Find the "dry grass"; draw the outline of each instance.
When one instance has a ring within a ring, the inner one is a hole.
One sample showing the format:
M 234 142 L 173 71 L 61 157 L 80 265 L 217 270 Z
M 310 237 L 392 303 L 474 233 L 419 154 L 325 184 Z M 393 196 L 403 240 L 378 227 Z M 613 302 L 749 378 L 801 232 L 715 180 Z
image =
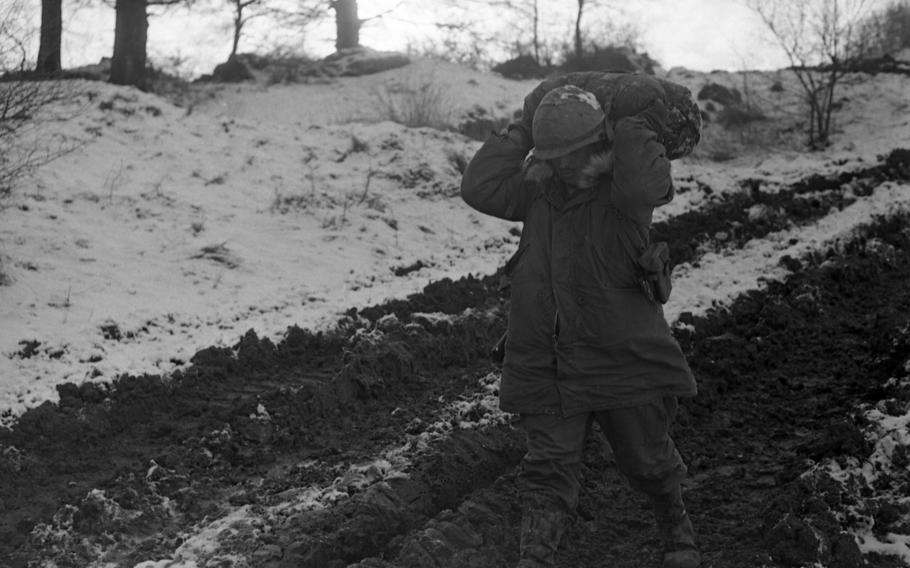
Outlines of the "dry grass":
M 11 276 L 7 273 L 6 268 L 6 259 L 2 256 L 0 256 L 0 286 L 7 286 L 12 284 L 13 280 Z
M 375 109 L 380 119 L 395 122 L 410 127 L 430 127 L 440 129 L 448 129 L 450 125 L 452 107 L 444 89 L 432 74 L 408 72 L 373 89 L 372 93 L 375 103 Z
M 724 127 L 716 122 L 703 127 L 701 140 L 692 153 L 693 159 L 717 162 L 729 161 L 743 156 L 760 155 L 787 150 L 799 151 L 804 148 L 803 134 L 798 127 L 781 119 L 769 119 Z

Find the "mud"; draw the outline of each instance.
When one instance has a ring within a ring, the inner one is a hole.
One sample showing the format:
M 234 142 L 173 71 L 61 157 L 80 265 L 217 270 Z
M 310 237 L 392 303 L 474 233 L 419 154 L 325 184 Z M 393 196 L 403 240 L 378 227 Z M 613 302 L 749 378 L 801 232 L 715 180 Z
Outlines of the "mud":
M 707 567 L 801 566 L 819 562 L 828 567 L 905 566 L 894 556 L 862 555 L 848 530 L 860 528 L 838 518 L 849 506 L 870 508 L 884 532 L 900 524 L 903 512 L 885 503 L 862 503 L 831 481 L 801 477 L 813 464 L 828 458 L 868 459 L 871 448 L 860 430 L 864 421 L 858 405 L 884 400 L 896 412 L 904 413 L 910 400 L 907 387 L 886 386 L 892 377 L 907 377 L 910 293 L 905 284 L 910 274 L 910 233 L 906 217 L 881 222 L 842 250 L 826 250 L 783 283 L 772 284 L 767 291 L 748 294 L 726 309 L 687 321 L 693 331 L 677 330 L 699 380 L 700 396 L 684 404 L 675 437 L 691 469 L 685 495 L 698 532 Z M 646 567 L 658 565 L 659 544 L 645 500 L 631 491 L 614 469 L 611 457 L 599 441 L 590 440 L 585 453 L 581 510 L 559 554 L 558 566 Z M 456 511 L 446 511 L 406 539 L 397 555 L 385 560 L 374 558 L 358 563 L 358 567 L 501 566 L 516 562 L 518 507 L 514 477 L 510 474 L 466 499 Z M 900 492 L 910 488 L 906 475 L 886 480 Z
M 249 333 L 231 349 L 209 348 L 196 354 L 189 369 L 171 377 L 123 376 L 109 384 L 60 385 L 60 401 L 27 411 L 12 428 L 0 431 L 0 566 L 88 566 L 101 560 L 121 567 L 173 556 L 192 527 L 240 510 L 253 518 L 218 537 L 221 553 L 197 551 L 201 566 L 501 567 L 517 561 L 518 503 L 514 472 L 523 452 L 523 437 L 495 407 L 495 373 L 487 353 L 504 328 L 505 303 L 497 275 L 440 281 L 406 300 L 349 312 L 332 330 L 316 333 L 292 327 L 278 345 Z M 867 515 L 899 533 L 904 512 L 870 498 L 859 503 L 835 484 L 801 475 L 822 459 L 867 459 L 872 449 L 863 434 L 862 404 L 882 403 L 896 413 L 910 402 L 908 388 L 890 379 L 908 371 L 910 310 L 910 218 L 898 216 L 865 229 L 853 242 L 789 264 L 794 275 L 700 318 L 684 314 L 675 332 L 699 378 L 700 396 L 683 404 L 674 437 L 691 468 L 686 494 L 708 567 L 796 566 L 817 561 L 836 568 L 863 566 L 850 530 Z M 708 247 L 734 247 L 783 227 L 810 222 L 887 179 L 908 179 L 910 152 L 897 150 L 876 166 L 827 178 L 814 177 L 770 193 L 758 189 L 659 225 L 656 231 L 675 243 L 695 243 L 675 249 L 676 261 L 694 262 Z M 659 543 L 644 501 L 625 485 L 596 431 L 585 451 L 582 506 L 560 553 L 560 566 L 656 566 Z M 888 568 L 904 565 L 894 557 L 866 555 L 868 566 Z M 760 223 L 741 216 L 756 204 L 775 212 Z M 907 479 L 895 474 L 879 482 L 895 491 L 910 488 Z M 314 486 L 326 489 L 313 499 L 286 506 Z M 717 232 L 735 235 L 720 244 Z
M 670 255 L 672 264 L 691 263 L 707 250 L 743 247 L 748 241 L 764 237 L 773 232 L 806 225 L 816 221 L 836 209 L 841 210 L 855 202 L 858 197 L 869 195 L 875 187 L 885 181 L 910 181 L 910 149 L 895 149 L 872 166 L 827 175 L 815 174 L 786 187 L 775 187 L 767 180 L 756 178 L 743 180 L 740 184 L 743 191 L 732 193 L 719 193 L 712 188 L 693 180 L 683 180 L 677 188 L 677 192 L 700 191 L 710 198 L 708 205 L 682 214 L 653 226 L 654 240 L 667 240 L 670 246 Z

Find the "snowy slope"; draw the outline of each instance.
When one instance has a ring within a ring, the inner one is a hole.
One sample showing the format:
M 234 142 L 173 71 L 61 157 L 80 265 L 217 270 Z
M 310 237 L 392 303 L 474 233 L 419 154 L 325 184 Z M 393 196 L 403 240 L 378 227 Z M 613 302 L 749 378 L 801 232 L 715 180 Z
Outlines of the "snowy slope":
M 515 82 L 439 62 L 419 61 L 399 70 L 308 85 L 248 85 L 221 87 L 210 100 L 182 109 L 156 96 L 100 83 L 82 83 L 66 110 L 74 119 L 53 125 L 83 145 L 24 180 L 0 215 L 0 257 L 10 285 L 0 287 L 0 409 L 8 418 L 35 404 L 56 398 L 55 385 L 63 381 L 108 380 L 123 373 L 165 373 L 186 364 L 195 351 L 211 345 L 233 345 L 247 329 L 277 339 L 289 325 L 326 326 L 343 310 L 413 293 L 434 279 L 493 272 L 514 249 L 514 226 L 473 212 L 458 198 L 459 168 L 480 144 L 456 133 L 384 122 L 383 97 L 433 84 L 441 111 L 452 124 L 477 106 L 496 116 L 510 116 L 535 82 Z M 706 184 L 718 192 L 740 191 L 738 180 L 757 176 L 774 188 L 808 175 L 874 161 L 879 154 L 910 143 L 907 77 L 880 76 L 845 86 L 845 106 L 835 146 L 823 153 L 757 151 L 720 163 L 697 157 L 676 162 L 674 173 L 680 186 Z M 799 253 L 779 244 L 792 236 L 779 234 L 742 252 L 750 260 L 711 258 L 694 271 L 682 266 L 668 316 L 702 309 L 757 284 L 781 255 Z M 906 187 L 880 191 L 848 211 L 800 234 L 797 248 L 817 245 L 898 201 L 906 204 Z M 668 76 L 697 92 L 707 81 L 741 87 L 742 77 L 734 74 L 696 74 L 673 69 Z M 655 215 L 658 221 L 704 204 L 704 193 L 689 190 Z M 793 120 L 783 106 L 797 99 L 792 83 L 776 103 L 774 120 Z M 764 94 L 780 74 L 749 74 L 751 88 Z M 710 124 L 704 132 L 707 140 L 718 127 Z

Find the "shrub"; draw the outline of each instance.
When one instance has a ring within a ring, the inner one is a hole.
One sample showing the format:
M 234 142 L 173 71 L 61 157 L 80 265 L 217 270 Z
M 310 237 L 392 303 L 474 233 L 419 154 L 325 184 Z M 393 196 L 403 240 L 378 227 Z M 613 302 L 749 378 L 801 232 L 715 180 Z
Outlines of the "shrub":
M 235 55 L 230 57 L 225 63 L 218 64 L 215 68 L 212 74 L 212 80 L 219 82 L 232 83 L 238 83 L 253 80 L 255 77 L 241 58 Z
M 498 64 L 492 67 L 492 71 L 496 72 L 506 78 L 519 80 L 546 77 L 550 70 L 548 68 L 541 65 L 530 55 L 522 55 Z
M 745 156 L 765 155 L 788 150 L 799 151 L 802 147 L 802 140 L 797 126 L 776 120 L 756 120 L 743 123 L 732 123 L 725 126 L 718 123 L 707 124 L 703 127 L 701 140 L 694 150 L 691 156 L 693 160 L 705 160 L 715 162 L 722 162 Z
M 638 71 L 653 74 L 658 64 L 645 53 L 638 53 L 629 47 L 621 46 L 608 46 L 602 47 L 594 45 L 591 49 L 585 51 L 579 56 L 573 53 L 569 54 L 560 69 L 568 72 L 583 71 L 610 71 L 633 72 Z
M 898 52 L 905 48 L 910 48 L 910 0 L 896 0 L 867 17 L 859 26 L 858 38 L 854 50 L 861 56 L 873 59 Z
M 432 76 L 409 73 L 401 76 L 399 80 L 387 81 L 381 86 L 372 90 L 378 113 L 381 119 L 388 120 L 410 127 L 430 127 L 440 129 L 447 129 L 451 112 L 447 108 L 449 102 L 443 89 L 434 81 Z
M 32 37 L 26 23 L 24 2 L 15 1 L 3 1 L 0 10 L 0 208 L 4 198 L 10 195 L 15 181 L 36 167 L 56 157 L 56 140 L 48 139 L 53 136 L 44 132 L 39 126 L 49 118 L 45 111 L 54 103 L 67 99 L 70 94 L 64 82 L 57 80 L 39 80 L 44 78 L 28 71 L 27 52 L 24 47 Z
M 726 128 L 744 126 L 754 122 L 766 120 L 767 118 L 764 112 L 757 106 L 746 104 L 735 104 L 726 106 L 718 113 L 717 122 Z
M 697 99 L 701 101 L 705 100 L 712 101 L 725 105 L 734 105 L 742 103 L 742 95 L 736 88 L 728 88 L 722 85 L 713 82 L 705 85 L 700 89 L 697 95 Z
M 4 263 L 5 260 L 3 256 L 0 256 L 0 286 L 6 286 L 11 285 L 13 281 L 11 277 L 6 273 Z
M 267 84 L 285 84 L 303 82 L 307 80 L 309 68 L 314 64 L 312 59 L 304 55 L 300 55 L 287 50 L 277 49 L 269 53 L 265 54 L 246 53 L 237 55 L 237 59 L 254 75 L 261 74 Z
M 76 88 L 67 82 L 54 80 L 40 80 L 29 73 L 17 72 L 0 76 L 0 201 L 9 195 L 15 182 L 35 169 L 75 149 L 77 145 L 72 141 L 44 128 L 46 124 L 71 118 L 63 113 L 52 110 L 56 103 L 70 101 L 78 96 Z

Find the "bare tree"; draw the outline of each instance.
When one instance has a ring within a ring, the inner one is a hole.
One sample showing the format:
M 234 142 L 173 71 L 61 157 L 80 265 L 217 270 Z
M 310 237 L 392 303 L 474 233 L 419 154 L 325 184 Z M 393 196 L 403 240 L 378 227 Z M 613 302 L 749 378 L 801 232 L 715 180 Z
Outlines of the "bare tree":
M 36 71 L 40 73 L 55 73 L 61 71 L 62 19 L 62 0 L 42 0 L 42 6 L 39 50 Z
M 530 55 L 538 65 L 550 58 L 551 49 L 541 31 L 540 0 L 444 0 L 441 4 L 436 28 L 440 31 L 442 51 L 448 59 L 471 65 L 490 63 L 491 53 L 500 52 L 515 56 Z M 490 17 L 491 13 L 497 16 L 493 21 Z
M 897 0 L 891 2 L 886 6 L 865 18 L 861 25 L 854 50 L 872 57 L 879 57 L 891 54 L 905 48 L 910 47 L 910 0 Z
M 256 10 L 257 7 L 262 7 L 266 0 L 227 0 L 231 7 L 233 12 L 233 34 L 231 51 L 228 59 L 232 60 L 236 57 L 243 29 L 250 20 L 256 17 L 263 16 L 266 12 L 263 10 Z
M 116 13 L 114 46 L 111 64 L 110 83 L 135 86 L 141 89 L 146 89 L 147 38 L 148 20 L 148 0 L 117 0 L 115 7 Z
M 592 51 L 607 47 L 623 47 L 633 51 L 637 50 L 640 33 L 637 27 L 629 21 L 620 4 L 616 2 L 607 2 L 603 0 L 577 0 L 577 8 L 572 49 L 571 53 L 566 49 L 567 59 L 581 60 Z M 590 20 L 593 16 L 595 21 L 584 24 L 582 20 Z
M 0 4 L 0 73 L 6 74 L 12 71 L 23 71 L 27 55 L 28 32 L 24 26 L 25 19 L 23 6 L 21 0 L 12 0 L 12 2 Z
M 540 31 L 540 7 L 539 0 L 502 0 L 498 2 L 486 2 L 487 5 L 493 4 L 500 13 L 508 14 L 510 12 L 514 14 L 520 20 L 517 24 L 511 17 L 507 16 L 502 19 L 511 25 L 520 29 L 524 29 L 523 21 L 530 21 L 531 38 L 530 41 L 531 50 L 535 63 L 541 65 L 541 53 L 544 47 Z M 524 43 L 520 38 L 516 45 L 520 46 Z
M 111 70 L 110 83 L 135 86 L 143 90 L 148 87 L 146 75 L 147 51 L 148 6 L 172 6 L 182 2 L 191 4 L 192 0 L 116 0 L 115 8 L 116 12 L 114 46 L 111 62 Z
M 531 21 L 531 30 L 532 34 L 531 43 L 532 53 L 535 63 L 541 65 L 541 60 L 542 40 L 540 34 L 540 8 L 538 0 L 526 0 L 517 2 L 506 2 L 504 7 L 514 10 L 522 17 Z
M 817 150 L 830 144 L 832 118 L 835 108 L 835 94 L 837 85 L 848 71 L 848 62 L 859 55 L 851 50 L 857 45 L 855 37 L 865 12 L 866 0 L 748 0 L 749 7 L 758 14 L 786 55 L 806 97 L 808 120 L 808 146 Z
M 336 17 L 336 49 L 340 51 L 345 49 L 359 47 L 360 43 L 359 32 L 364 21 L 359 18 L 358 11 L 357 0 L 330 0 L 330 7 L 335 11 Z
M 583 55 L 583 43 L 581 22 L 586 0 L 577 0 L 578 7 L 575 22 L 575 31 L 574 40 L 575 56 L 580 59 Z
M 373 20 L 381 18 L 394 11 L 403 4 L 404 0 L 388 10 L 363 19 L 359 16 L 357 0 L 329 0 L 329 7 L 335 11 L 336 29 L 336 49 L 340 51 L 346 49 L 360 47 L 360 31 L 363 25 Z
M 263 4 L 249 7 L 255 8 L 255 12 L 248 16 L 245 11 L 243 18 L 244 24 L 253 18 L 263 14 L 270 18 L 274 22 L 280 22 L 283 28 L 293 30 L 294 36 L 293 45 L 270 44 L 274 52 L 294 53 L 298 52 L 309 27 L 318 22 L 322 21 L 330 16 L 330 3 L 325 0 L 295 0 L 285 1 L 263 0 Z M 231 5 L 235 0 L 225 0 Z
M 72 86 L 65 82 L 52 80 L 37 81 L 28 69 L 27 62 L 29 58 L 27 46 L 34 34 L 23 26 L 23 22 L 27 22 L 22 1 L 11 0 L 0 5 L 0 200 L 9 195 L 16 180 L 38 167 L 74 149 L 75 145 L 61 136 L 42 128 L 45 124 L 67 119 L 65 114 L 53 111 L 55 103 L 73 100 L 75 93 Z

